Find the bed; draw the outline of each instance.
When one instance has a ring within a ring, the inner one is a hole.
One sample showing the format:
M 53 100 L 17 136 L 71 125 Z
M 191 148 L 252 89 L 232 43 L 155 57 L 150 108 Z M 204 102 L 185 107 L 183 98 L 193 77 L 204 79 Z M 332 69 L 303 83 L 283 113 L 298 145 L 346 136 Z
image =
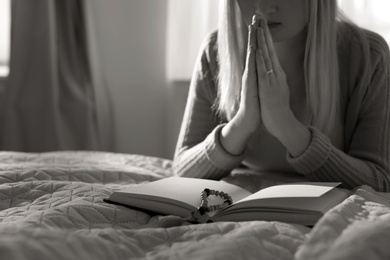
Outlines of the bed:
M 173 175 L 170 160 L 148 156 L 139 155 L 99 152 L 64 151 L 60 152 L 34 153 L 0 152 L 0 259 L 390 259 L 390 194 L 379 193 L 367 186 L 358 187 L 350 197 L 327 213 L 313 228 L 286 223 L 261 221 L 209 223 L 194 225 L 174 216 L 162 216 L 107 203 L 103 201 L 115 190 L 168 177 Z

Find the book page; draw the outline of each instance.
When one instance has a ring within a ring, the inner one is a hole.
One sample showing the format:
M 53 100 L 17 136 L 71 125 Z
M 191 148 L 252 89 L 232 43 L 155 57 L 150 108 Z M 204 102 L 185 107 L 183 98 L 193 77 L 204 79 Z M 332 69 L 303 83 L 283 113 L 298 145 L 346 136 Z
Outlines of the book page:
M 319 197 L 321 196 L 335 187 L 341 184 L 340 182 L 309 182 L 305 183 L 295 183 L 279 185 L 269 187 L 261 190 L 241 200 L 240 202 L 245 201 L 261 199 L 278 198 L 307 197 L 305 198 L 312 197 Z
M 245 197 L 251 195 L 251 193 L 240 187 L 225 182 L 194 178 L 174 177 L 164 179 L 144 184 L 137 185 L 115 192 L 109 199 L 114 201 L 120 199 L 120 202 L 132 206 L 138 206 L 142 202 L 142 208 L 150 210 L 154 210 L 154 208 L 150 208 L 147 201 L 160 202 L 166 204 L 176 205 L 182 207 L 194 210 L 200 206 L 200 196 L 202 191 L 206 188 L 225 192 L 232 197 L 233 202 L 238 201 Z M 213 196 L 209 196 L 209 205 L 220 204 L 222 200 Z
M 347 198 L 350 194 L 349 190 L 335 188 L 339 183 L 297 183 L 270 187 L 260 191 L 239 201 L 231 206 L 222 210 L 212 217 L 215 221 L 267 220 L 280 221 L 292 223 L 297 223 L 307 225 L 314 225 L 321 216 L 331 208 L 337 205 Z
M 217 217 L 227 215 L 241 214 L 245 212 L 274 212 L 275 216 L 283 212 L 291 212 L 289 213 L 299 212 L 309 214 L 316 212 L 321 214 L 325 212 L 330 208 L 339 203 L 347 197 L 348 197 L 349 193 L 341 189 L 333 189 L 340 183 L 298 183 L 294 184 L 287 184 L 270 187 L 260 191 L 245 198 L 218 213 Z
M 268 198 L 249 200 L 242 200 L 236 204 L 226 209 L 222 210 L 219 215 L 227 214 L 231 215 L 236 213 L 251 212 L 274 212 L 275 216 L 279 214 L 288 212 L 293 213 L 312 214 L 316 212 L 322 214 L 329 210 L 332 207 L 340 203 L 350 195 L 348 191 L 341 189 L 335 188 L 318 197 L 302 197 Z

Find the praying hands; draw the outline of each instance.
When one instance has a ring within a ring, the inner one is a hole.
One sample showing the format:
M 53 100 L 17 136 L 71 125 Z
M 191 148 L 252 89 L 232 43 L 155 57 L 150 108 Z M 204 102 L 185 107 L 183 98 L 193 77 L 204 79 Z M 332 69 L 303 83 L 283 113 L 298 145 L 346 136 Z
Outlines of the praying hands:
M 301 154 L 309 144 L 311 137 L 310 130 L 298 120 L 296 118 L 290 107 L 290 93 L 285 74 L 279 62 L 268 26 L 266 20 L 258 15 L 255 15 L 249 28 L 247 55 L 244 73 L 242 83 L 240 105 L 237 114 L 232 120 L 222 131 L 222 135 L 221 142 L 228 151 L 234 154 L 238 154 L 242 152 L 251 136 L 262 125 L 269 133 L 275 137 L 285 146 L 292 156 L 297 156 Z M 231 138 L 226 138 L 229 134 Z

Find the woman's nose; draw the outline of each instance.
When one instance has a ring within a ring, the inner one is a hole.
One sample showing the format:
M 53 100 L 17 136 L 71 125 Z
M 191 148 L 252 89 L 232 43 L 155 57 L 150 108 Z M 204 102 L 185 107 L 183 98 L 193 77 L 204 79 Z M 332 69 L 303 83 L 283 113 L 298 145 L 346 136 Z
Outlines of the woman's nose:
M 277 11 L 277 7 L 274 2 L 275 1 L 265 0 L 259 0 L 261 1 L 256 1 L 256 13 L 258 13 L 265 16 L 275 13 Z

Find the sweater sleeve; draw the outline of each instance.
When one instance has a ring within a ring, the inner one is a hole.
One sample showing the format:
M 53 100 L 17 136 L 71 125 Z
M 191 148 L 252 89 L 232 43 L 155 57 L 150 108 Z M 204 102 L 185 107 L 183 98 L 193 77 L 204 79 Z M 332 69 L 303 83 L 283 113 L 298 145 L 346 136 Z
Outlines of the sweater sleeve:
M 216 97 L 216 69 L 216 48 L 215 50 L 216 35 L 212 34 L 205 42 L 197 62 L 192 78 L 186 105 L 175 153 L 173 163 L 173 168 L 175 173 L 180 176 L 215 179 L 219 179 L 225 176 L 234 168 L 239 166 L 245 155 L 232 155 L 225 151 L 221 145 L 219 138 L 221 130 L 224 125 L 219 122 L 212 108 L 213 103 Z
M 377 57 L 373 67 L 370 83 L 366 91 L 358 91 L 353 95 L 361 95 L 359 105 L 353 105 L 354 109 L 359 111 L 358 118 L 351 139 L 349 147 L 346 151 L 342 151 L 333 146 L 328 137 L 314 127 L 309 127 L 312 133 L 312 140 L 305 152 L 298 157 L 294 158 L 287 154 L 287 160 L 295 169 L 313 181 L 341 181 L 344 187 L 351 188 L 366 184 L 371 186 L 378 191 L 390 191 L 390 170 L 389 166 L 390 160 L 389 150 L 390 144 L 390 134 L 389 130 L 390 122 L 390 106 L 389 101 L 390 97 L 389 64 L 390 60 L 388 47 L 386 43 L 377 38 L 375 47 L 371 54 Z M 354 97 L 350 99 L 358 100 Z

